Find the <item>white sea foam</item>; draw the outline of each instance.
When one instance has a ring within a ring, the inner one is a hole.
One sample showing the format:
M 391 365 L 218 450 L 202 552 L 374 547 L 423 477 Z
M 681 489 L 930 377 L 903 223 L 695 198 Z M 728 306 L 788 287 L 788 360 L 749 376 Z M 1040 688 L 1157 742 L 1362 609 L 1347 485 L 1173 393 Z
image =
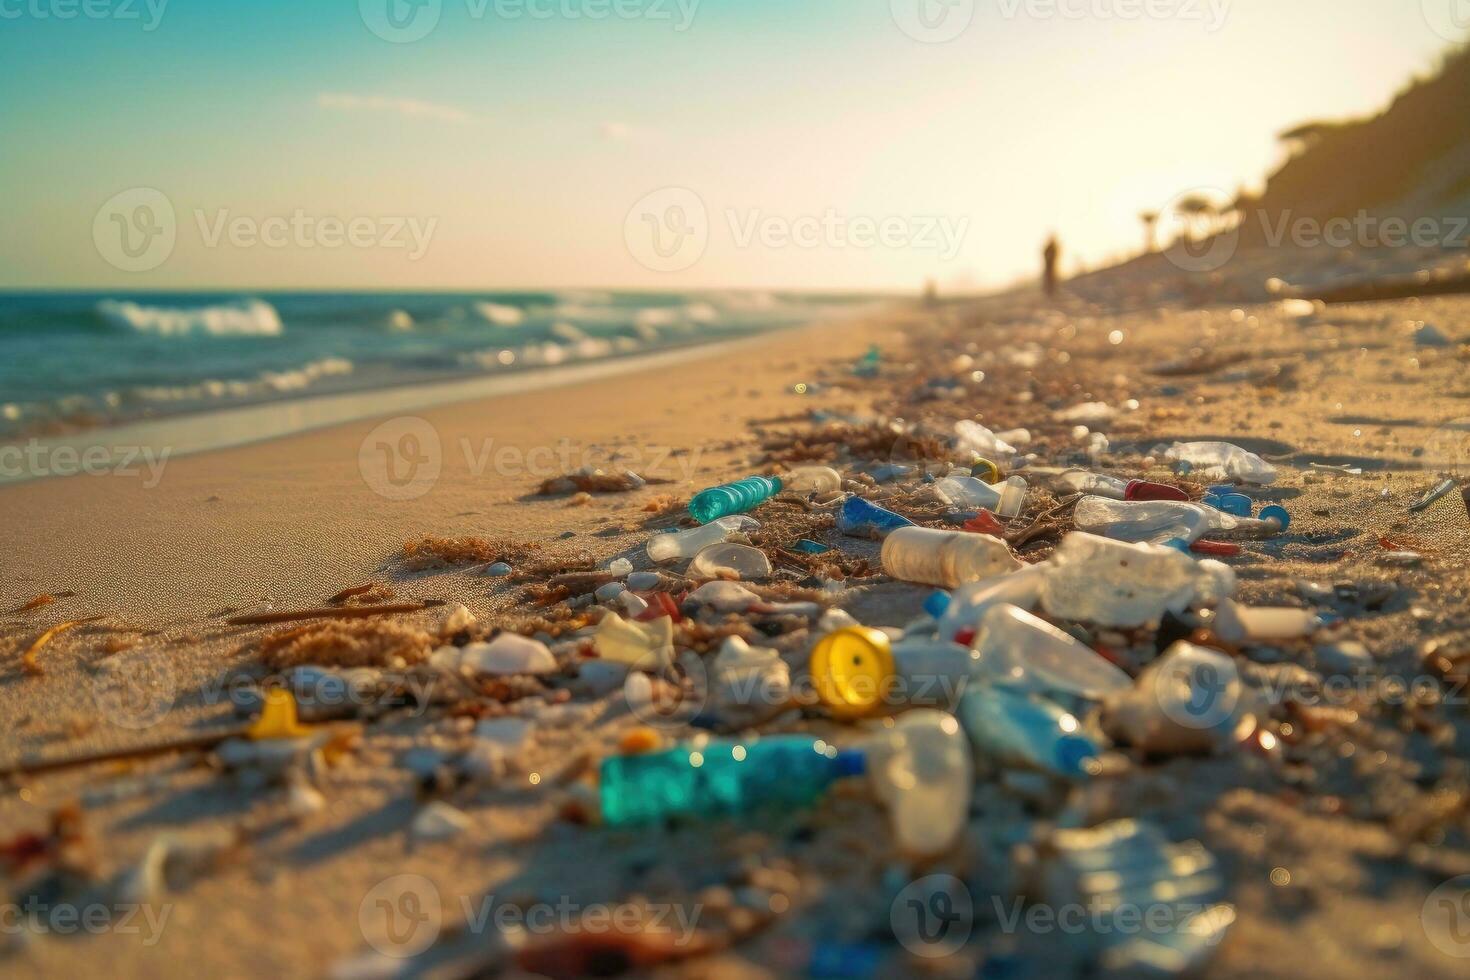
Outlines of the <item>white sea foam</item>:
M 252 379 L 207 379 L 193 384 L 174 386 L 143 386 L 133 389 L 131 394 L 144 401 L 164 403 L 238 399 L 270 394 L 301 391 L 322 378 L 351 374 L 354 369 L 352 362 L 344 358 L 330 357 L 307 363 L 296 368 L 283 371 L 266 371 Z
M 193 308 L 177 308 L 157 306 L 143 306 L 131 301 L 104 300 L 98 303 L 96 309 L 109 323 L 143 333 L 152 333 L 167 336 L 184 336 L 196 334 L 219 336 L 279 336 L 283 331 L 283 324 L 275 308 L 264 301 L 253 299 L 240 302 Z
M 525 320 L 525 312 L 517 307 L 504 305 L 486 301 L 474 304 L 477 312 L 485 321 L 497 326 L 518 326 Z

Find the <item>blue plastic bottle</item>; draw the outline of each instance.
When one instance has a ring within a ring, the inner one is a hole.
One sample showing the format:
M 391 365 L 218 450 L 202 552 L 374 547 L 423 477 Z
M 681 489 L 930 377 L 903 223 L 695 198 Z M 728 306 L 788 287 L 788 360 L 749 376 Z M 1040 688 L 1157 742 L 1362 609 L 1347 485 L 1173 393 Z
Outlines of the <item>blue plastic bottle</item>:
M 863 498 L 854 495 L 849 496 L 838 516 L 837 527 L 840 532 L 851 535 L 863 535 L 875 532 L 884 535 L 903 527 L 913 526 L 913 522 L 901 516 L 872 503 Z
M 691 515 L 703 525 L 718 519 L 750 510 L 781 491 L 783 481 L 774 477 L 752 477 L 740 481 L 703 490 L 692 498 L 688 508 Z
M 1064 776 L 1077 777 L 1085 775 L 1091 761 L 1099 754 L 1096 746 L 1080 732 L 1075 718 L 1050 701 L 1000 686 L 971 685 L 962 696 L 959 707 L 959 718 L 979 757 L 1005 765 L 1022 765 Z
M 824 741 L 794 735 L 765 737 L 747 742 L 721 740 L 694 746 L 684 746 L 656 753 L 604 758 L 601 767 L 600 792 L 605 825 L 624 826 L 657 821 L 670 816 L 714 816 L 743 814 L 764 806 L 802 807 L 816 801 L 836 779 L 863 773 L 866 759 L 859 750 L 838 750 Z

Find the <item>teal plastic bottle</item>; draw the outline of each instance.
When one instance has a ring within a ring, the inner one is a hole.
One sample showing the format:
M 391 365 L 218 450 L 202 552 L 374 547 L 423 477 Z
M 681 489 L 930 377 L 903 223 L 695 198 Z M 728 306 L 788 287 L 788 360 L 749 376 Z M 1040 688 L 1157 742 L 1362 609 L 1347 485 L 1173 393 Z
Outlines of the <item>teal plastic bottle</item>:
M 722 740 L 646 754 L 606 757 L 601 764 L 600 789 L 604 823 L 609 826 L 626 826 L 656 821 L 669 816 L 715 816 L 743 814 L 765 806 L 800 807 L 816 801 L 835 780 L 865 772 L 865 756 L 858 750 L 839 750 L 825 742 L 802 736 L 769 736 L 747 742 Z
M 703 490 L 692 498 L 689 504 L 689 513 L 702 524 L 707 524 L 720 518 L 745 512 L 781 492 L 782 480 L 774 477 L 752 477 L 737 482 Z

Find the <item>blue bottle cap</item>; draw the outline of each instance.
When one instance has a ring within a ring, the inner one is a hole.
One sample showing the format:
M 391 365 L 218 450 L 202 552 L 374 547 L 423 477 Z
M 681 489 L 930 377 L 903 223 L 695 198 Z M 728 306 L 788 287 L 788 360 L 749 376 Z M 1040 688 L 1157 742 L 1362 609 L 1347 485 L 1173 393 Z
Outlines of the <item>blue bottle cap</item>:
M 937 591 L 930 594 L 926 599 L 923 605 L 924 611 L 935 620 L 940 619 L 951 605 L 951 597 L 949 593 L 944 591 Z
M 1278 505 L 1271 505 L 1262 509 L 1258 516 L 1262 520 L 1273 520 L 1277 521 L 1283 531 L 1290 527 L 1291 519 L 1289 512 L 1285 508 Z
M 1058 739 L 1055 748 L 1055 760 L 1060 772 L 1071 775 L 1079 775 L 1085 772 L 1084 763 L 1097 757 L 1096 749 L 1089 740 L 1080 736 L 1072 735 L 1065 735 Z
M 867 770 L 867 760 L 864 752 L 856 749 L 848 749 L 846 750 L 839 750 L 833 762 L 837 773 L 840 777 L 863 775 Z

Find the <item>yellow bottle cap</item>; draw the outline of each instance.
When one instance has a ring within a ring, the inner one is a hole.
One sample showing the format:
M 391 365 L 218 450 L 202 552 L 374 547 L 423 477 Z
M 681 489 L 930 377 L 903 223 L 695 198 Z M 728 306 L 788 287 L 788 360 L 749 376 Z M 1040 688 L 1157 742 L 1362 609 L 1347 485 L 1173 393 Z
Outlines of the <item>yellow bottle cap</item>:
M 1001 482 L 1001 473 L 999 468 L 993 461 L 977 456 L 972 464 L 971 471 L 972 476 L 988 484 L 995 484 Z
M 312 729 L 301 725 L 298 720 L 297 704 L 290 692 L 282 688 L 271 688 L 266 693 L 266 699 L 260 715 L 246 731 L 246 736 L 253 740 L 262 740 L 296 738 L 311 734 Z
M 813 649 L 809 668 L 816 692 L 823 705 L 839 718 L 858 718 L 874 713 L 880 706 L 888 683 L 895 670 L 889 640 L 882 630 L 858 626 L 839 629 L 823 637 Z

